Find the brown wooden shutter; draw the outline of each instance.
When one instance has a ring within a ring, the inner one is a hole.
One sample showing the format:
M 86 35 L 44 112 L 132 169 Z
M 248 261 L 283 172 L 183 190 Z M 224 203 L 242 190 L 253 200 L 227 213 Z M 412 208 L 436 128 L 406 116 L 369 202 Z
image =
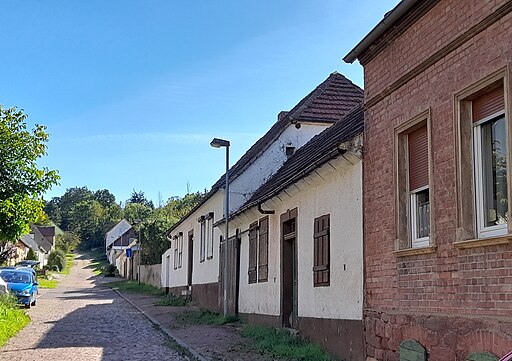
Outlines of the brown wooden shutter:
M 258 264 L 258 282 L 264 282 L 268 281 L 268 221 L 269 223 L 268 217 L 260 219 L 259 226 L 259 241 Z
M 313 272 L 313 280 L 314 286 L 329 286 L 330 282 L 330 215 L 325 215 L 314 220 L 314 250 L 313 255 L 314 259 Z
M 257 250 L 258 252 L 257 243 L 257 227 L 259 223 L 255 222 L 250 225 L 249 234 L 249 251 L 248 274 L 248 283 L 257 283 Z
M 428 169 L 428 144 L 427 127 L 426 125 L 408 134 L 409 181 L 409 190 L 411 191 L 423 187 L 428 186 L 429 182 Z
M 503 86 L 501 86 L 484 94 L 472 101 L 472 114 L 473 122 L 477 122 L 483 119 L 500 111 L 504 110 L 505 106 L 504 101 L 504 90 Z

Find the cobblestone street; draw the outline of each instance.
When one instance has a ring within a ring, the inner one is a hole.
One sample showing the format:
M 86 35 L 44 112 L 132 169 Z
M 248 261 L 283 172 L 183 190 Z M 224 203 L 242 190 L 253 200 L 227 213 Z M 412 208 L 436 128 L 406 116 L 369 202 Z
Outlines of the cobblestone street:
M 87 268 L 90 264 L 88 260 L 78 258 L 70 274 L 64 278 L 57 288 L 52 290 L 41 289 L 37 305 L 28 311 L 32 322 L 0 350 L 0 360 L 18 361 L 63 360 L 89 361 L 98 360 L 108 361 L 119 360 L 187 360 L 173 349 L 171 343 L 143 316 L 113 291 L 105 287 L 96 286 L 91 269 Z

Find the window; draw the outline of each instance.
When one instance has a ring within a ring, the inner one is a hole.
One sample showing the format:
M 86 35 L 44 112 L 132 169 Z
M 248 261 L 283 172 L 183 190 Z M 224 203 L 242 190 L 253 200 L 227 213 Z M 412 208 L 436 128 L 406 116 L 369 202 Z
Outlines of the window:
M 269 220 L 267 216 L 259 220 L 258 254 L 258 282 L 264 282 L 268 281 L 268 224 Z
M 214 241 L 213 243 L 214 238 L 213 227 L 214 214 L 215 213 L 211 212 L 206 216 L 206 229 L 207 259 L 212 259 L 213 257 Z
M 205 218 L 206 217 L 202 216 L 198 218 L 198 222 L 200 223 L 200 262 L 201 262 L 205 261 L 206 235 L 206 225 Z
M 431 244 L 431 222 L 432 216 L 430 198 L 431 191 L 430 174 L 429 113 L 425 112 L 405 124 L 395 131 L 397 148 L 396 152 L 397 162 L 396 184 L 397 200 L 396 208 L 397 212 L 397 250 L 416 248 L 427 247 Z
M 269 217 L 264 217 L 257 221 L 252 223 L 249 228 L 249 251 L 248 274 L 248 283 L 264 282 L 268 281 L 268 239 Z
M 430 224 L 429 180 L 428 177 L 428 145 L 427 126 L 425 125 L 411 132 L 407 135 L 408 163 L 409 166 L 407 174 L 409 179 L 410 221 L 409 223 L 412 247 L 417 247 L 428 246 L 429 242 Z
M 173 237 L 174 243 L 174 256 L 173 263 L 175 271 L 178 267 L 178 243 L 177 236 L 175 236 Z
M 258 250 L 257 243 L 257 234 L 258 222 L 255 222 L 250 225 L 249 232 L 249 250 L 248 273 L 248 282 L 249 284 L 257 282 L 257 248 Z
M 177 267 L 180 268 L 182 267 L 183 245 L 183 234 L 181 231 L 178 236 L 177 242 L 178 246 L 178 262 Z
M 473 134 L 475 194 L 476 226 L 478 238 L 482 238 L 507 234 L 508 211 L 507 178 L 507 142 L 504 107 L 504 98 L 503 85 L 483 94 L 472 101 Z
M 313 256 L 314 260 L 313 265 L 313 281 L 314 287 L 325 286 L 330 286 L 330 215 L 325 215 L 314 219 L 314 230 L 313 237 L 314 241 L 313 250 Z

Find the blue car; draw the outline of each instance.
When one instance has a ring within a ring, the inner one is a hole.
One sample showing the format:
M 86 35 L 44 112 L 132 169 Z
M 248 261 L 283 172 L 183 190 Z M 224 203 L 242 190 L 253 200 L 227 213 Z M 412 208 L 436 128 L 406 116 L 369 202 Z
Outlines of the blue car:
M 6 269 L 0 269 L 0 276 L 7 284 L 7 290 L 17 297 L 19 303 L 24 305 L 29 308 L 34 305 L 36 305 L 37 299 L 38 284 L 36 274 L 29 270 L 4 268 Z

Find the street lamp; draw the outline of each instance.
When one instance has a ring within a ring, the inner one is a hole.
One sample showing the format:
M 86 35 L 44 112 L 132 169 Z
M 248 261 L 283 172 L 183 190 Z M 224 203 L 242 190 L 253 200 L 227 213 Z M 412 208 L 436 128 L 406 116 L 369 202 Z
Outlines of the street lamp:
M 224 317 L 226 317 L 228 313 L 227 306 L 227 272 L 228 268 L 227 255 L 227 241 L 229 237 L 229 227 L 228 223 L 229 213 L 229 153 L 230 141 L 221 139 L 215 138 L 211 141 L 210 145 L 215 148 L 226 147 L 226 159 L 225 182 L 225 224 L 225 236 L 223 240 L 224 244 L 223 271 L 223 313 Z

